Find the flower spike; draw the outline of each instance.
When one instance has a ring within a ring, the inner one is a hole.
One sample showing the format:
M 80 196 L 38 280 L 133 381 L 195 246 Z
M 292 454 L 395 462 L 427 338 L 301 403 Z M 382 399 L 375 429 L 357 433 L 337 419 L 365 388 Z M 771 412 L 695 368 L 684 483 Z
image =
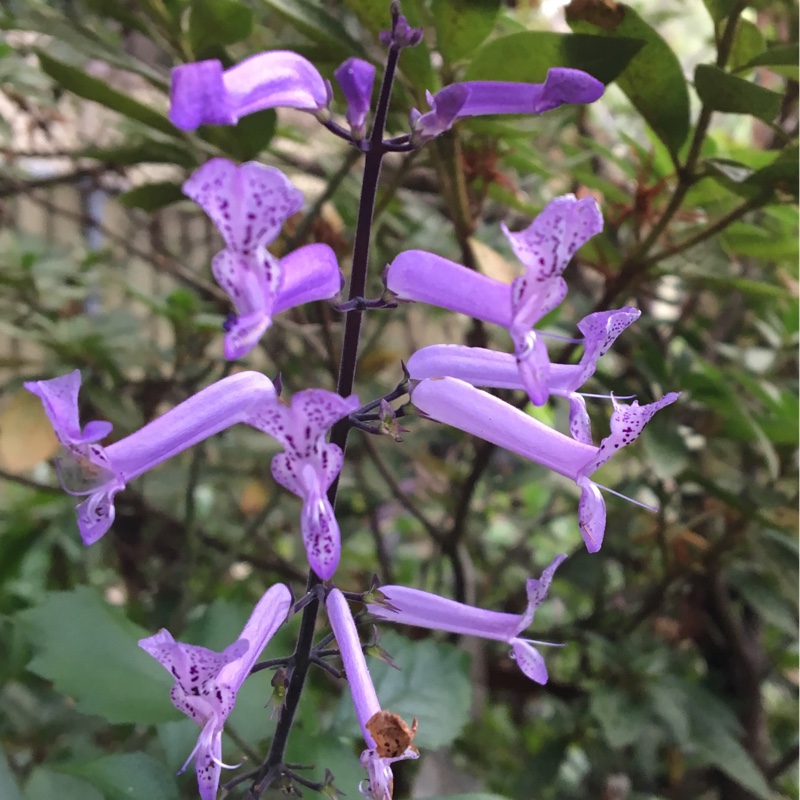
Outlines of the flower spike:
M 107 532 L 115 518 L 114 497 L 127 483 L 163 461 L 234 424 L 245 421 L 252 409 L 276 403 L 276 395 L 272 382 L 259 372 L 243 372 L 227 377 L 207 387 L 129 436 L 104 447 L 96 442 L 112 431 L 109 422 L 89 422 L 81 433 L 78 418 L 78 396 L 81 380 L 79 370 L 71 374 L 50 380 L 25 383 L 25 388 L 42 399 L 46 413 L 64 450 L 57 463 L 59 477 L 65 490 L 74 495 L 88 497 L 77 508 L 79 530 L 86 546 L 92 544 Z
M 233 125 L 242 117 L 267 108 L 289 107 L 316 113 L 326 111 L 330 96 L 330 87 L 311 63 L 299 54 L 289 51 L 271 51 L 255 55 L 224 71 L 221 62 L 215 59 L 182 65 L 172 70 L 170 120 L 180 129 L 190 131 L 204 124 Z
M 368 780 L 358 787 L 363 795 L 372 800 L 392 800 L 393 790 L 393 777 L 391 764 L 397 761 L 418 758 L 419 752 L 412 742 L 417 722 L 409 729 L 398 715 L 382 710 L 371 679 L 355 624 L 348 603 L 339 589 L 333 587 L 327 596 L 326 605 L 328 615 L 340 652 L 359 724 L 367 747 L 361 754 L 360 762 L 367 772 Z M 383 734 L 388 726 L 392 727 L 394 736 L 391 742 L 385 740 Z
M 310 565 L 316 574 L 323 580 L 331 579 L 338 565 L 340 550 L 340 530 L 326 493 L 340 471 L 343 461 L 343 452 L 337 445 L 325 443 L 324 437 L 331 425 L 359 408 L 359 401 L 356 395 L 345 398 L 327 390 L 311 389 L 297 393 L 292 399 L 291 406 L 280 403 L 256 409 L 246 422 L 277 439 L 285 447 L 285 452 L 274 457 L 272 463 L 272 475 L 279 484 L 302 499 L 301 529 Z
M 549 678 L 543 658 L 531 641 L 519 636 L 532 624 L 536 609 L 545 599 L 555 571 L 566 557 L 565 553 L 557 556 L 543 572 L 539 579 L 529 579 L 526 584 L 528 604 L 525 612 L 521 615 L 490 611 L 470 606 L 418 589 L 396 585 L 382 586 L 380 590 L 392 607 L 368 603 L 368 612 L 380 620 L 502 641 L 508 643 L 512 648 L 515 659 L 526 676 L 538 683 L 545 684 Z
M 614 452 L 635 439 L 656 411 L 678 399 L 680 393 L 669 393 L 656 402 L 641 407 L 636 401 L 627 407 L 615 402 L 611 423 L 611 433 L 598 447 L 555 431 L 511 405 L 458 379 L 447 377 L 421 380 L 411 392 L 412 403 L 426 416 L 472 434 L 525 457 L 573 480 L 582 490 L 579 506 L 579 526 L 589 553 L 601 548 L 605 527 L 605 505 L 598 488 L 589 478 Z
M 292 601 L 291 593 L 285 585 L 277 584 L 270 588 L 256 605 L 239 638 L 219 654 L 203 647 L 176 642 L 165 628 L 153 636 L 139 640 L 139 646 L 163 665 L 176 679 L 170 694 L 173 705 L 201 727 L 197 743 L 181 772 L 194 757 L 199 790 L 202 800 L 215 800 L 219 784 L 221 769 L 225 765 L 221 760 L 221 738 L 224 725 L 235 704 L 237 693 L 266 645 L 288 616 Z
M 238 166 L 225 158 L 214 158 L 203 165 L 183 184 L 184 193 L 200 205 L 218 228 L 227 246 L 212 259 L 212 271 L 217 281 L 230 297 L 238 313 L 225 324 L 225 357 L 230 360 L 241 358 L 252 349 L 269 326 L 275 313 L 306 302 L 331 298 L 341 290 L 342 276 L 332 249 L 325 244 L 310 244 L 298 249 L 279 260 L 265 249 L 278 235 L 284 222 L 302 207 L 303 196 L 279 170 L 252 161 Z

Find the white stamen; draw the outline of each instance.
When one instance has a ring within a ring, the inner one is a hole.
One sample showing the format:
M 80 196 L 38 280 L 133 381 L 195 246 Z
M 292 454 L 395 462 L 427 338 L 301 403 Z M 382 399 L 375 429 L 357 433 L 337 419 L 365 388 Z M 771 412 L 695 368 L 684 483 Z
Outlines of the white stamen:
M 593 481 L 597 487 L 614 495 L 633 503 L 633 504 L 654 512 L 658 512 L 658 506 L 650 505 L 623 494 L 606 486 Z

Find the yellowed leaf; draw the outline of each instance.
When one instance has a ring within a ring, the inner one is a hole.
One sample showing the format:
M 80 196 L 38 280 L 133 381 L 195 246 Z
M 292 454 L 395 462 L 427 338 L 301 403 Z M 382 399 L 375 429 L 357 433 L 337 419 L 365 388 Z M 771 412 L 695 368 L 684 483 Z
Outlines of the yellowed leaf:
M 11 396 L 6 398 L 0 408 L 0 467 L 7 471 L 15 474 L 24 472 L 39 463 L 54 457 L 60 445 L 45 414 L 40 399 L 23 389 Z

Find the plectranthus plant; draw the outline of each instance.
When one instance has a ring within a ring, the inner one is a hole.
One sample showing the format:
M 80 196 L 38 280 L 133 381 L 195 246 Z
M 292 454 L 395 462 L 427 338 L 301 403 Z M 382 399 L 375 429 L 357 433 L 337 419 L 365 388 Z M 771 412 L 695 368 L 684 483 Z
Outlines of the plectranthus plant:
M 175 678 L 168 701 L 198 726 L 197 741 L 183 768 L 193 763 L 201 800 L 242 789 L 256 799 L 270 787 L 315 789 L 336 797 L 335 764 L 328 765 L 324 782 L 312 782 L 287 760 L 286 749 L 310 669 L 319 668 L 347 682 L 363 737 L 361 785 L 337 787 L 345 795 L 392 800 L 395 763 L 425 756 L 413 742 L 420 725 L 383 706 L 365 658 L 365 621 L 420 627 L 504 642 L 525 677 L 542 685 L 548 681 L 546 648 L 570 644 L 528 638 L 538 606 L 546 600 L 557 568 L 568 557 L 562 553 L 526 581 L 527 607 L 522 615 L 476 607 L 409 585 L 338 586 L 342 536 L 335 509 L 349 435 L 400 434 L 399 422 L 422 417 L 459 429 L 571 479 L 579 491 L 574 537 L 592 553 L 601 548 L 606 531 L 606 506 L 594 473 L 619 449 L 633 442 L 653 415 L 678 397 L 674 392 L 648 403 L 610 395 L 610 431 L 594 434 L 582 388 L 593 375 L 598 362 L 640 312 L 632 307 L 591 313 L 577 323 L 576 342 L 583 348 L 576 362 L 562 364 L 550 357 L 547 332 L 536 327 L 566 299 L 568 267 L 578 248 L 602 229 L 602 214 L 593 198 L 557 197 L 522 231 L 502 229 L 522 267 L 510 286 L 426 250 L 401 251 L 384 270 L 385 293 L 377 298 L 366 297 L 371 229 L 382 159 L 391 152 L 413 152 L 469 116 L 541 113 L 565 104 L 591 103 L 603 94 L 603 84 L 577 69 L 552 68 L 543 83 L 457 82 L 427 96 L 428 110 L 409 109 L 408 130 L 389 134 L 385 131 L 395 73 L 402 51 L 419 43 L 423 32 L 409 25 L 395 2 L 391 7 L 391 27 L 380 36 L 387 52 L 377 102 L 373 104 L 375 66 L 351 57 L 332 73 L 346 100 L 342 123 L 329 81 L 302 55 L 284 50 L 260 53 L 225 69 L 217 59 L 182 65 L 173 71 L 170 120 L 184 131 L 203 125 L 234 125 L 242 117 L 267 108 L 290 107 L 314 115 L 322 127 L 364 154 L 364 171 L 348 286 L 331 247 L 311 243 L 277 259 L 268 249 L 287 220 L 303 206 L 303 194 L 276 167 L 213 158 L 194 172 L 182 187 L 219 229 L 225 247 L 212 260 L 212 273 L 230 300 L 231 310 L 223 331 L 225 359 L 240 360 L 270 333 L 273 318 L 292 306 L 326 299 L 344 319 L 336 390 L 311 386 L 286 398 L 277 375 L 239 370 L 206 387 L 133 434 L 105 445 L 110 422 L 79 422 L 80 372 L 26 384 L 41 400 L 63 449 L 56 466 L 64 489 L 78 498 L 77 526 L 85 545 L 95 544 L 115 523 L 114 497 L 130 481 L 174 455 L 237 424 L 274 439 L 284 450 L 271 458 L 275 482 L 298 498 L 296 529 L 309 559 L 305 588 L 277 584 L 267 588 L 243 629 L 221 653 L 177 640 L 164 628 L 138 643 Z M 506 329 L 510 351 L 445 344 L 423 347 L 396 366 L 401 383 L 363 404 L 354 392 L 360 333 L 365 313 L 390 314 L 401 302 L 435 305 Z M 225 784 L 222 754 L 222 735 L 242 684 L 255 672 L 274 669 L 277 724 L 268 751 Z M 288 657 L 258 661 L 269 639 L 296 613 L 301 617 L 295 649 Z M 554 429 L 526 410 L 551 402 L 568 404 L 568 431 Z M 495 390 L 519 391 L 521 402 L 511 403 Z M 318 617 L 324 607 L 331 633 L 320 633 Z

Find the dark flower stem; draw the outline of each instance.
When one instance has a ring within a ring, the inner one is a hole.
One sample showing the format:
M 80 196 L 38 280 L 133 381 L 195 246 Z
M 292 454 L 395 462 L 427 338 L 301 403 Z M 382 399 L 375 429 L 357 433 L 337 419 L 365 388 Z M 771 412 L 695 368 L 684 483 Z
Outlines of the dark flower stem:
M 364 296 L 369 264 L 369 251 L 372 223 L 382 158 L 387 151 L 383 138 L 394 76 L 401 48 L 393 43 L 390 47 L 372 130 L 368 141 L 353 253 L 353 258 L 348 300 Z M 304 607 L 293 659 L 294 665 L 270 749 L 261 767 L 254 776 L 252 794 L 257 797 L 268 787 L 268 779 L 281 773 L 288 739 L 312 659 L 315 626 L 319 607 L 319 599 L 315 598 Z M 336 392 L 345 398 L 353 392 L 363 311 L 357 307 L 346 313 L 342 348 Z M 346 418 L 332 427 L 330 441 L 345 450 L 351 422 Z M 310 570 L 307 581 L 307 591 L 312 592 L 322 581 Z M 338 488 L 338 476 L 328 491 L 329 500 L 335 509 Z M 394 3 L 392 11 L 394 29 L 399 13 Z

